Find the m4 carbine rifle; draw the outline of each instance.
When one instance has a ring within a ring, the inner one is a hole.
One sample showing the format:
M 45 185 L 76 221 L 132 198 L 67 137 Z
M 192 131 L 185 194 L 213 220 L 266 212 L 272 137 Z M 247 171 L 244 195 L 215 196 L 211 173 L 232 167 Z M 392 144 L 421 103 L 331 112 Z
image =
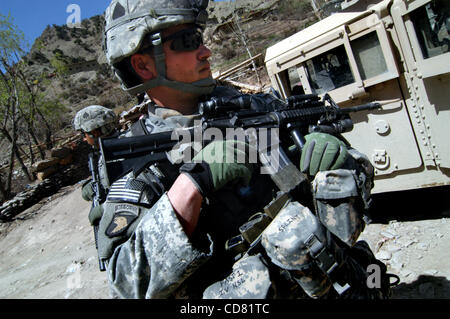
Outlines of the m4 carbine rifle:
M 268 144 L 273 146 L 279 142 L 278 157 L 273 162 L 273 156 L 267 156 L 270 149 L 259 150 L 260 160 L 265 165 L 273 180 L 280 190 L 284 192 L 292 190 L 306 178 L 291 161 L 283 150 L 294 143 L 299 152 L 305 143 L 304 135 L 313 132 L 322 132 L 336 135 L 353 130 L 353 123 L 349 115 L 350 113 L 377 109 L 382 106 L 378 103 L 370 103 L 353 107 L 339 108 L 327 93 L 322 100 L 315 94 L 292 96 L 285 100 L 273 99 L 268 103 L 264 103 L 263 95 L 249 95 L 243 94 L 225 98 L 215 98 L 199 104 L 199 112 L 201 116 L 201 127 L 194 127 L 140 136 L 119 138 L 103 138 L 99 140 L 100 147 L 109 183 L 114 181 L 132 171 L 136 177 L 145 168 L 154 163 L 167 160 L 172 161 L 169 154 L 180 143 L 179 138 L 188 134 L 194 138 L 200 129 L 203 133 L 210 128 L 224 130 L 230 128 L 248 130 L 253 128 L 258 130 L 262 128 L 271 129 L 278 129 L 279 141 L 272 141 Z
M 104 201 L 105 197 L 104 190 L 100 182 L 98 172 L 98 152 L 91 152 L 88 156 L 89 169 L 91 173 L 92 179 L 92 185 L 94 193 L 93 203 L 92 204 L 92 208 L 93 208 L 99 205 Z M 98 252 L 98 231 L 99 227 L 98 223 L 93 226 L 94 230 L 95 245 Z M 99 256 L 98 258 L 100 271 L 105 271 L 106 267 L 105 263 Z
M 159 161 L 173 161 L 172 150 L 181 144 L 178 137 L 194 137 L 194 142 L 199 130 L 204 138 L 208 129 L 222 132 L 228 129 L 243 129 L 245 141 L 257 149 L 259 166 L 267 172 L 279 190 L 275 199 L 263 209 L 268 218 L 256 218 L 239 228 L 241 234 L 226 241 L 226 249 L 242 253 L 246 251 L 250 254 L 261 249 L 261 232 L 287 201 L 296 197 L 296 190 L 308 192 L 310 187 L 308 179 L 291 160 L 293 154 L 299 155 L 305 143 L 304 135 L 313 132 L 323 132 L 336 135 L 353 130 L 353 124 L 348 113 L 377 109 L 382 105 L 378 103 L 371 103 L 349 108 L 339 108 L 327 93 L 322 100 L 316 95 L 307 95 L 293 96 L 284 101 L 277 99 L 269 99 L 263 95 L 240 95 L 229 98 L 214 98 L 199 105 L 201 124 L 190 128 L 127 138 L 101 139 L 99 144 L 109 180 L 114 181 L 132 171 L 136 176 L 147 167 Z M 336 267 L 336 259 L 329 255 L 327 250 L 322 249 L 313 257 L 320 261 L 320 268 L 329 276 Z M 343 293 L 347 287 L 342 285 L 333 278 L 333 285 L 339 294 Z M 316 241 L 312 241 L 314 237 L 305 245 L 313 245 L 317 248 Z M 257 137 L 265 137 L 266 144 L 260 142 Z M 244 245 L 244 236 L 249 246 Z M 209 142 L 208 138 L 200 142 Z

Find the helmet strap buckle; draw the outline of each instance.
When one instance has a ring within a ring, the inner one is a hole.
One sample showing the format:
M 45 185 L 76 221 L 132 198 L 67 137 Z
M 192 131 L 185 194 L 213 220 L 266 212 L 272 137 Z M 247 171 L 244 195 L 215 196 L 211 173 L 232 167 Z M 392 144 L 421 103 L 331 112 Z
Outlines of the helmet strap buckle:
M 151 38 L 152 42 L 153 47 L 154 46 L 157 46 L 162 44 L 162 38 L 160 33 L 158 33 L 160 32 L 153 34 Z
M 154 47 L 154 54 L 155 64 L 157 69 L 158 75 L 164 77 L 166 76 L 165 59 L 162 42 L 162 37 L 160 32 L 153 34 L 151 38 L 153 47 Z

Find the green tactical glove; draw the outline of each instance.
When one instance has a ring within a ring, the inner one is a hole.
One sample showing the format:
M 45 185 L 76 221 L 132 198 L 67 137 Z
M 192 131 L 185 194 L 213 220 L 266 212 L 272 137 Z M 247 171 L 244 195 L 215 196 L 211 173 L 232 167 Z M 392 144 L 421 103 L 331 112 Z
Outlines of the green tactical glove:
M 99 205 L 95 207 L 92 207 L 89 213 L 88 218 L 92 226 L 97 225 L 103 214 L 103 209 L 102 205 Z
M 342 167 L 348 156 L 348 152 L 346 144 L 334 136 L 324 133 L 315 132 L 305 136 L 306 142 L 302 150 L 300 165 L 300 170 L 305 173 L 309 174 L 311 176 L 315 176 L 318 171 L 322 171 L 338 169 Z
M 223 187 L 229 183 L 241 183 L 248 186 L 252 176 L 253 164 L 249 163 L 247 153 L 250 146 L 245 143 L 232 140 L 226 140 L 224 141 L 213 141 L 204 148 L 193 158 L 193 162 L 184 164 L 180 169 L 180 173 L 186 174 L 194 183 L 203 196 L 207 196 Z
M 82 198 L 86 201 L 92 201 L 94 197 L 94 193 L 91 180 L 89 180 L 82 185 Z

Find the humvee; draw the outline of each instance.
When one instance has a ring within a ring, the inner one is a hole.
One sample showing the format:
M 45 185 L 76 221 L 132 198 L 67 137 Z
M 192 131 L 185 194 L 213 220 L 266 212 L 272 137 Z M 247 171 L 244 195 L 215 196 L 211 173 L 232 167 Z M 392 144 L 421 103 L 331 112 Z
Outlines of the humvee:
M 344 12 L 336 13 L 289 37 L 268 48 L 266 52 L 265 63 L 273 87 L 284 98 L 297 94 L 328 94 L 343 108 L 376 101 L 382 104 L 381 110 L 352 113 L 351 117 L 355 125 L 353 131 L 342 134 L 354 147 L 367 155 L 375 169 L 375 185 L 372 193 L 379 193 L 437 186 L 450 184 L 450 0 L 384 0 L 361 12 Z

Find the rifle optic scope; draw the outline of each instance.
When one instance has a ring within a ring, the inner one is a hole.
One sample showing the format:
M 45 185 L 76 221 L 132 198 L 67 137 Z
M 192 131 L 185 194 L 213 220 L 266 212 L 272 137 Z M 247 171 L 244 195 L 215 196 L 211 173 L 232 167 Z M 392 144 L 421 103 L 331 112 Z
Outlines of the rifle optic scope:
M 230 111 L 233 111 L 243 109 L 249 109 L 251 102 L 251 95 L 244 94 L 246 95 L 240 95 L 229 98 L 229 97 L 223 98 L 225 97 L 219 98 L 213 98 L 205 102 L 199 103 L 199 113 L 205 116 L 210 116 Z

